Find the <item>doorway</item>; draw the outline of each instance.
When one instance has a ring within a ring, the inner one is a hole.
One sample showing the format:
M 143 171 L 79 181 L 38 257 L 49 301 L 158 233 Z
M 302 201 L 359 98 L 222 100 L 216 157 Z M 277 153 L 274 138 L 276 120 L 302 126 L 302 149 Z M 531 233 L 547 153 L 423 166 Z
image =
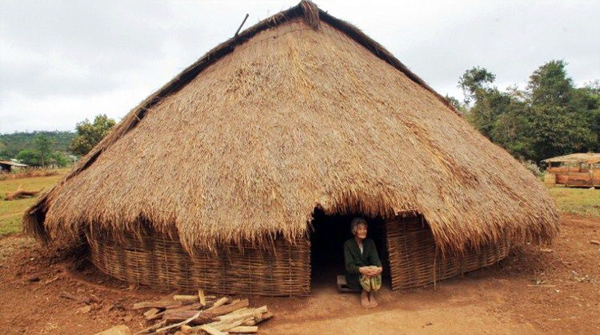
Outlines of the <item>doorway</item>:
M 312 226 L 312 230 L 310 235 L 311 245 L 311 291 L 327 290 L 336 289 L 336 276 L 345 274 L 344 253 L 343 246 L 345 241 L 353 237 L 350 228 L 352 220 L 356 217 L 361 217 L 367 220 L 368 224 L 368 237 L 374 240 L 381 260 L 384 268 L 383 278 L 389 277 L 389 265 L 385 235 L 385 221 L 381 218 L 375 217 L 370 217 L 358 214 L 351 214 L 347 215 L 335 214 L 329 215 L 324 213 L 320 208 L 316 208 L 313 215 Z

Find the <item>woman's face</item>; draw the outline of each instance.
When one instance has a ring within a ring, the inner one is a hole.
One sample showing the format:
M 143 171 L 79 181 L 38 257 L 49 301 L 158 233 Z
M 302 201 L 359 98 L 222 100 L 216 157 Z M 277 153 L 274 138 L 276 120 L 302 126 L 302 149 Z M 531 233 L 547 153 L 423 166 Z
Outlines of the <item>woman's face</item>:
M 356 228 L 355 235 L 357 238 L 361 239 L 361 240 L 366 238 L 367 234 L 367 226 L 363 224 L 359 224 Z

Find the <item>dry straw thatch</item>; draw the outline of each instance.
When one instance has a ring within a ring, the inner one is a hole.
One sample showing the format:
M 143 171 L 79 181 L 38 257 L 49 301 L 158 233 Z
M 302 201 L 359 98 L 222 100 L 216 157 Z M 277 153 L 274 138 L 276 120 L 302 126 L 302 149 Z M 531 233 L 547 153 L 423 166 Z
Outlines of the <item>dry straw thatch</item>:
M 511 242 L 549 240 L 557 231 L 558 212 L 543 186 L 510 155 L 475 131 L 448 103 L 381 46 L 353 26 L 328 15 L 306 0 L 297 6 L 268 18 L 215 48 L 137 106 L 97 147 L 79 162 L 75 169 L 26 212 L 24 229 L 45 241 L 61 238 L 79 239 L 82 229 L 135 232 L 142 226 L 164 233 L 175 232 L 186 250 L 214 250 L 219 243 L 258 243 L 280 235 L 291 241 L 306 234 L 315 206 L 329 213 L 353 213 L 389 217 L 403 213 L 421 213 L 431 226 L 437 245 L 444 251 L 495 243 L 507 235 Z
M 600 163 L 600 153 L 595 153 L 590 152 L 586 153 L 577 153 L 545 159 L 543 162 L 550 163 L 574 163 L 595 164 Z

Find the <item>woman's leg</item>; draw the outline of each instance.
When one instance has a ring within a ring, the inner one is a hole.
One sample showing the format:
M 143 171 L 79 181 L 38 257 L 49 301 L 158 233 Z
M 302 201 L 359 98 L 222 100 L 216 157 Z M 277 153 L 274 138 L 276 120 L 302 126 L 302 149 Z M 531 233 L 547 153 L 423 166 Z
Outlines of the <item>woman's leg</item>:
M 369 298 L 369 294 L 366 290 L 362 290 L 361 297 L 361 303 L 362 307 L 366 309 L 371 307 L 370 299 Z
M 375 298 L 375 293 L 380 289 L 381 285 L 381 275 L 380 275 L 370 278 L 371 289 L 369 293 L 369 303 L 371 308 L 375 308 L 378 304 Z

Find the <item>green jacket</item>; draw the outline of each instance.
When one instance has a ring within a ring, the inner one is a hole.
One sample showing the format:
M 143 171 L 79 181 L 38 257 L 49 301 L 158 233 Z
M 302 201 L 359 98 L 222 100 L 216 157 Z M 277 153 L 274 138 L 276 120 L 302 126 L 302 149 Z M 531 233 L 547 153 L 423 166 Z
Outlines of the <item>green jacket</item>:
M 360 289 L 359 276 L 359 268 L 365 266 L 374 266 L 381 267 L 382 264 L 378 256 L 377 250 L 374 241 L 368 238 L 363 241 L 363 252 L 361 253 L 357 243 L 353 237 L 344 243 L 344 248 L 345 266 L 347 271 L 346 276 L 347 286 L 357 289 Z

